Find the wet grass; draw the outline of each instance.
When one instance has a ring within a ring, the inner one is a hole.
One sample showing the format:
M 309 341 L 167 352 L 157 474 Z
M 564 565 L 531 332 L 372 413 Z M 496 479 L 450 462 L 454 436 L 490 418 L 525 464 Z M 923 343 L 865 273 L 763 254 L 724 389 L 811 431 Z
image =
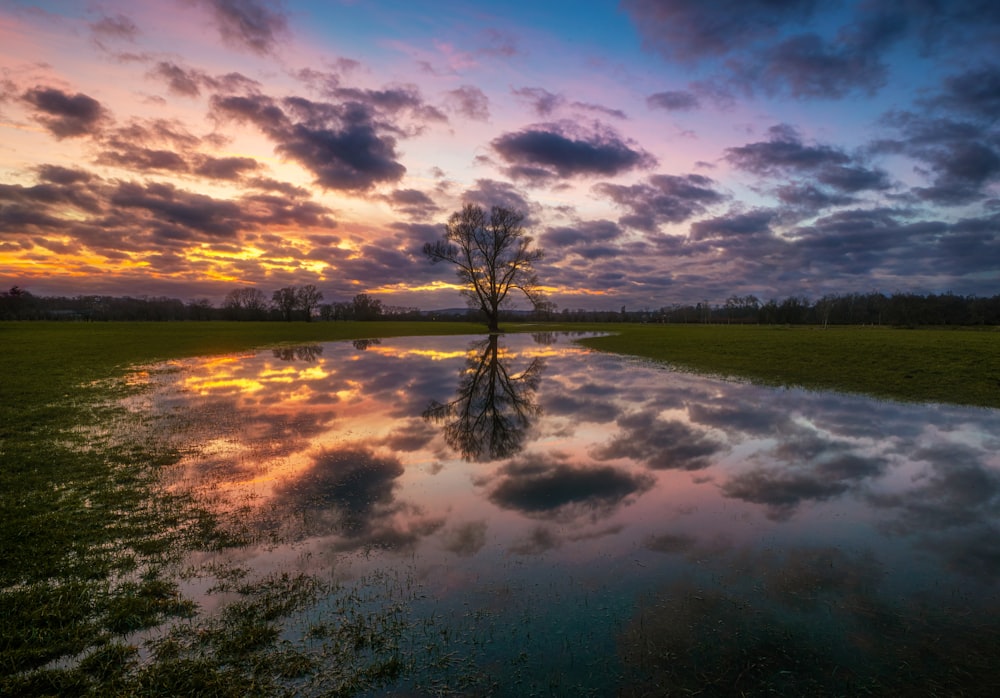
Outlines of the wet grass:
M 200 695 L 265 695 L 234 675 L 238 672 L 224 651 L 208 661 L 203 658 L 138 662 L 130 638 L 137 632 L 189 617 L 196 611 L 181 595 L 168 570 L 186 550 L 223 548 L 228 542 L 213 516 L 182 495 L 168 495 L 156 489 L 159 470 L 176 461 L 179 455 L 145 437 L 140 416 L 129 415 L 114 401 L 142 388 L 120 380 L 130 366 L 162 359 L 243 350 L 256 346 L 410 334 L 454 334 L 480 331 L 478 325 L 381 323 L 189 323 L 167 324 L 0 323 L 0 344 L 3 348 L 3 378 L 0 382 L 0 592 L 0 694 L 7 695 L 177 695 L 181 687 L 173 681 L 198 681 Z M 254 653 L 261 645 L 276 646 L 272 621 L 257 618 L 248 626 L 235 626 L 240 639 L 232 645 Z

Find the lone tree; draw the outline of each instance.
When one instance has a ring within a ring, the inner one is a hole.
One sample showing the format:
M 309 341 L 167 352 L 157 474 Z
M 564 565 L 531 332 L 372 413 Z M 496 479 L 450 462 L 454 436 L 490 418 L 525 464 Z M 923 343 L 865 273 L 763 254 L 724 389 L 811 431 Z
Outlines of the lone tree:
M 478 307 L 486 316 L 489 332 L 498 333 L 499 312 L 512 288 L 524 293 L 535 308 L 543 307 L 545 303 L 532 264 L 543 257 L 543 251 L 530 249 L 532 238 L 526 234 L 522 223 L 525 215 L 508 208 L 493 206 L 489 214 L 480 206 L 466 203 L 462 209 L 449 217 L 444 237 L 436 242 L 425 244 L 423 251 L 432 263 L 444 261 L 457 265 L 457 275 L 465 287 L 462 292 L 472 307 Z

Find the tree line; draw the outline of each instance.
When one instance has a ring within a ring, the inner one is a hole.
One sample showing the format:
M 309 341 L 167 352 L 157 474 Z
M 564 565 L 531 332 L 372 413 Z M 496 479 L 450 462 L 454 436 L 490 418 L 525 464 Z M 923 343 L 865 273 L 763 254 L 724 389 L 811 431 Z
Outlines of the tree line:
M 576 310 L 499 311 L 499 319 L 505 322 L 531 321 L 590 322 L 642 322 L 686 324 L 704 323 L 721 324 L 928 326 L 939 325 L 1000 325 L 1000 295 L 985 297 L 951 294 L 871 293 L 828 294 L 816 300 L 799 295 L 763 302 L 754 296 L 733 296 L 721 303 L 703 302 L 665 305 L 658 309 Z M 250 321 L 429 320 L 451 319 L 480 320 L 478 309 L 429 312 L 413 308 L 389 306 L 365 293 L 345 302 L 322 303 L 322 293 L 308 287 L 279 289 L 269 297 L 253 287 L 233 289 L 217 307 L 209 299 L 183 300 L 166 297 L 118 297 L 97 295 L 63 296 L 38 296 L 17 287 L 0 293 L 0 320 L 182 321 L 221 320 Z
M 682 323 L 797 325 L 879 325 L 909 327 L 943 325 L 1000 325 L 1000 294 L 991 297 L 965 296 L 949 293 L 940 294 L 894 293 L 888 295 L 874 291 L 865 293 L 828 294 L 816 299 L 794 295 L 781 300 L 773 299 L 764 302 L 753 295 L 728 297 L 725 302 L 712 304 L 707 301 L 690 304 L 674 304 L 654 310 L 620 310 L 617 321 Z
M 384 305 L 382 301 L 367 294 L 359 294 L 349 301 L 323 304 L 323 294 L 313 284 L 300 287 L 284 287 L 273 292 L 269 298 L 261 289 L 246 287 L 234 289 L 227 294 L 219 307 L 206 298 L 184 301 L 171 297 L 80 295 L 71 297 L 35 295 L 17 286 L 0 293 L 0 320 L 177 321 L 231 320 L 240 321 L 378 320 L 382 319 L 405 320 L 421 319 L 420 309 Z

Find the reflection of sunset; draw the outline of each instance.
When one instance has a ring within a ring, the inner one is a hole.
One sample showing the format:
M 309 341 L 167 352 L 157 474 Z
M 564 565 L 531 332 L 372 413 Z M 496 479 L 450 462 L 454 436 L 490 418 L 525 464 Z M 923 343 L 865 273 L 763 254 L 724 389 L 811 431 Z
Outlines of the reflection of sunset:
M 170 472 L 170 487 L 193 493 L 207 507 L 264 542 L 274 535 L 280 542 L 251 549 L 252 565 L 283 569 L 290 559 L 349 560 L 363 570 L 406 564 L 438 598 L 480 594 L 518 578 L 529 588 L 541 588 L 554 578 L 562 594 L 567 578 L 588 594 L 645 592 L 684 579 L 730 579 L 733 565 L 758 560 L 764 576 L 772 559 L 804 560 L 799 550 L 865 550 L 891 572 L 893 588 L 923 592 L 924 579 L 943 590 L 996 578 L 996 565 L 983 559 L 973 532 L 995 528 L 1000 459 L 987 436 L 999 430 L 995 413 L 874 402 L 860 397 L 765 388 L 677 373 L 583 350 L 564 337 L 521 335 L 471 341 L 469 337 L 391 339 L 358 351 L 350 342 L 283 348 L 257 354 L 173 362 L 170 371 L 147 372 L 161 388 L 148 402 L 184 426 L 170 431 L 183 458 Z M 966 482 L 982 483 L 983 496 L 970 498 Z M 941 525 L 961 515 L 963 527 Z

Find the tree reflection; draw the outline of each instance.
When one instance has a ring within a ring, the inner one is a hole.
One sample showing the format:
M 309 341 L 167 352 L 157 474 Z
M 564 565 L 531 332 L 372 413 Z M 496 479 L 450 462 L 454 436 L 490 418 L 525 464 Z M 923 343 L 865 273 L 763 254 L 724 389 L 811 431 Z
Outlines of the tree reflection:
M 315 345 L 307 345 L 280 347 L 274 348 L 272 351 L 274 357 L 282 361 L 290 362 L 291 361 L 315 362 L 323 353 L 323 347 L 317 344 Z
M 545 362 L 537 356 L 521 373 L 512 374 L 504 360 L 505 349 L 498 345 L 498 335 L 492 335 L 487 339 L 472 345 L 454 400 L 445 404 L 433 400 L 423 413 L 424 419 L 441 424 L 446 442 L 468 460 L 486 461 L 506 458 L 515 454 L 521 450 L 527 431 L 540 409 L 534 398 Z

